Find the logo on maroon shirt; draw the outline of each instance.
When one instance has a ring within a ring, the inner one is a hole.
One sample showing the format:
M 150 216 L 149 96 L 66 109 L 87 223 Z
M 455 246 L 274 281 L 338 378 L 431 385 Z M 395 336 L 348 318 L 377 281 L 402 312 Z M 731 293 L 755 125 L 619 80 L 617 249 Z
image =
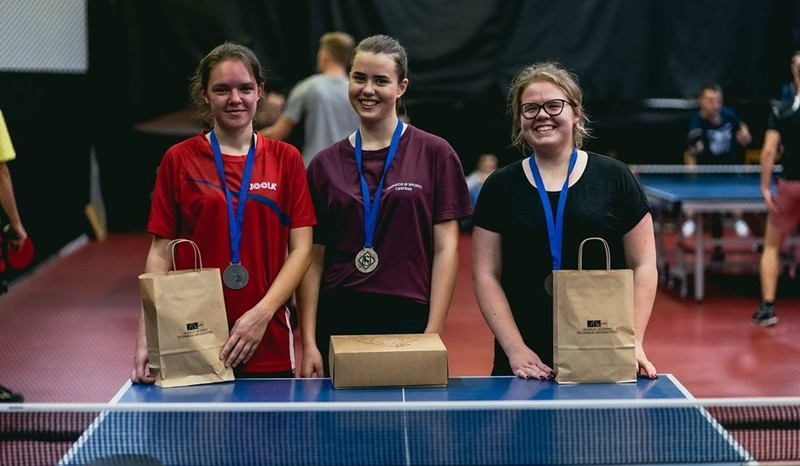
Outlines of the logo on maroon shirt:
M 399 182 L 395 183 L 388 187 L 388 190 L 401 191 L 411 191 L 415 189 L 422 189 L 421 185 L 417 183 L 407 182 Z

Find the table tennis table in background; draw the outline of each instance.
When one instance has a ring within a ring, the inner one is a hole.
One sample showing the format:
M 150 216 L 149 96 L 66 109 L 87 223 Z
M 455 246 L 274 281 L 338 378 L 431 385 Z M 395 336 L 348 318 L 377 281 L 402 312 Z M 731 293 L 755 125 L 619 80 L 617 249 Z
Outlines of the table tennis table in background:
M 693 241 L 693 290 L 695 300 L 702 301 L 705 295 L 705 276 L 708 266 L 705 259 L 706 239 L 704 233 L 704 214 L 726 214 L 738 211 L 743 213 L 766 214 L 767 210 L 760 188 L 760 167 L 755 165 L 690 166 L 679 165 L 631 165 L 631 169 L 638 178 L 643 189 L 654 208 L 656 223 L 661 227 L 657 231 L 657 242 L 659 258 L 659 271 L 662 278 L 668 280 L 676 279 L 680 284 L 680 292 L 685 298 L 688 294 L 689 263 L 684 252 L 684 239 L 679 237 L 676 250 L 677 262 L 674 267 L 667 267 L 667 248 L 664 242 L 666 217 L 677 213 L 678 228 L 688 212 L 693 212 L 696 225 Z M 744 245 L 754 254 L 749 263 L 752 267 L 758 265 L 757 249 L 764 242 L 762 237 L 744 238 L 724 238 L 711 241 L 716 245 Z M 796 238 L 792 237 L 787 241 L 792 248 L 796 243 Z M 778 165 L 776 173 L 781 171 Z M 796 260 L 790 264 L 796 266 Z
M 172 465 L 344 465 L 647 464 L 744 464 L 753 458 L 700 406 L 669 407 L 657 404 L 694 399 L 674 377 L 664 373 L 654 380 L 639 377 L 636 383 L 560 385 L 554 382 L 512 377 L 453 377 L 446 387 L 334 389 L 329 379 L 244 379 L 224 383 L 165 389 L 156 386 L 126 384 L 59 464 Z M 634 408 L 617 406 L 644 402 L 656 405 Z M 176 406 L 191 408 L 180 412 L 171 410 Z

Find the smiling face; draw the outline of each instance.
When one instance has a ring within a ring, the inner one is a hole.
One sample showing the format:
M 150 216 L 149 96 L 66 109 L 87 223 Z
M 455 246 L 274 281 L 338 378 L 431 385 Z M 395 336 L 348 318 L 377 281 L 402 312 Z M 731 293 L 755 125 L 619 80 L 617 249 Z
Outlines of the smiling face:
M 553 116 L 547 113 L 545 109 L 541 109 L 536 117 L 528 119 L 519 114 L 521 134 L 528 145 L 536 150 L 546 149 L 554 150 L 573 145 L 573 135 L 574 127 L 579 118 L 573 106 L 565 103 L 560 114 Z M 531 83 L 525 88 L 520 96 L 520 105 L 532 103 L 541 105 L 555 99 L 571 100 L 562 89 L 549 81 L 536 81 Z
M 353 59 L 350 71 L 348 93 L 351 104 L 363 122 L 376 122 L 392 120 L 396 118 L 398 101 L 406 90 L 408 83 L 407 79 L 400 80 L 397 72 L 396 63 L 392 56 L 384 53 L 375 53 L 363 51 L 359 51 Z
M 210 72 L 207 86 L 203 91 L 203 96 L 210 106 L 214 119 L 214 127 L 230 131 L 242 128 L 252 124 L 259 100 L 263 92 L 263 84 L 257 84 L 248 66 L 239 59 L 227 59 L 216 64 Z

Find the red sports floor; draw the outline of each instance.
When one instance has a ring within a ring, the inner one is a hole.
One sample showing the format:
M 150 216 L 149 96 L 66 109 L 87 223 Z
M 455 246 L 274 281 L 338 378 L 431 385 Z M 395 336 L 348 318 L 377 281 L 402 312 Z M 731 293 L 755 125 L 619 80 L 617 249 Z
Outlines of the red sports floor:
M 111 234 L 102 242 L 86 241 L 49 260 L 28 276 L 15 283 L 7 294 L 0 296 L 0 384 L 22 393 L 29 402 L 107 402 L 130 375 L 135 330 L 139 309 L 137 276 L 142 270 L 150 239 L 147 234 Z M 758 302 L 757 274 L 732 276 L 710 276 L 706 282 L 706 299 L 698 303 L 662 286 L 657 297 L 645 344 L 649 356 L 661 373 L 673 373 L 696 397 L 759 397 L 798 396 L 800 392 L 800 298 L 798 279 L 782 281 L 777 309 L 780 322 L 776 327 L 762 328 L 752 324 L 749 319 Z M 464 233 L 461 238 L 461 262 L 456 292 L 443 338 L 448 349 L 451 376 L 486 375 L 490 370 L 493 338 L 480 314 L 472 292 L 470 266 L 470 234 Z

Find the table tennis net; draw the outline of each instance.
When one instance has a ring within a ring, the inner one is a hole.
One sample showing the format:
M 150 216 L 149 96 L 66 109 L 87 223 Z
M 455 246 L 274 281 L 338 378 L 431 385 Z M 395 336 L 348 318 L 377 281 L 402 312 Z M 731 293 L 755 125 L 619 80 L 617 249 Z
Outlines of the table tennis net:
M 585 465 L 743 463 L 750 461 L 800 461 L 800 399 L 789 402 L 777 400 L 708 402 L 700 400 L 672 400 L 668 403 L 637 402 L 630 406 L 593 402 L 401 403 L 297 403 L 145 405 L 0 405 L 0 465 L 74 465 L 114 466 L 181 465 L 377 465 L 381 464 L 454 465 L 580 464 Z
M 760 174 L 761 170 L 760 165 L 746 164 L 697 165 L 675 164 L 629 164 L 631 171 L 637 174 L 726 174 L 735 175 Z M 776 164 L 773 168 L 773 174 L 778 174 L 782 173 L 783 169 L 782 165 Z

